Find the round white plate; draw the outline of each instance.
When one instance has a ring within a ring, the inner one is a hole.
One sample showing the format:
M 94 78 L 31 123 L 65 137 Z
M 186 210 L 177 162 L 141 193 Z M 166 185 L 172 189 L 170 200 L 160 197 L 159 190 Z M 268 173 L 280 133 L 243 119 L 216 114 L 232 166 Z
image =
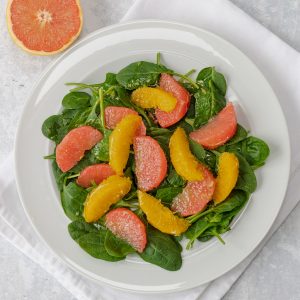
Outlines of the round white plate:
M 277 99 L 269 84 L 254 64 L 234 46 L 214 34 L 198 28 L 181 24 L 157 21 L 139 21 L 110 27 L 102 29 L 88 36 L 60 57 L 46 70 L 36 85 L 25 106 L 18 130 L 15 148 L 16 176 L 19 193 L 25 210 L 35 229 L 39 235 L 53 251 L 71 267 L 87 277 L 116 287 L 133 291 L 153 292 L 176 291 L 195 287 L 208 282 L 227 272 L 248 256 L 262 240 L 270 228 L 278 213 L 284 198 L 289 174 L 290 159 L 289 140 L 285 120 Z M 246 126 L 255 135 L 265 140 L 270 145 L 271 153 L 265 166 L 257 171 L 258 187 L 244 212 L 231 231 L 224 236 L 226 246 L 214 241 L 207 244 L 198 245 L 191 251 L 185 253 L 182 268 L 175 272 L 170 272 L 133 257 L 121 262 L 113 263 L 95 259 L 83 251 L 70 237 L 67 230 L 69 220 L 64 214 L 50 168 L 50 162 L 43 159 L 44 155 L 50 154 L 54 146 L 41 134 L 41 125 L 47 117 L 58 112 L 61 106 L 61 100 L 68 91 L 65 82 L 101 82 L 107 72 L 115 72 L 132 62 L 140 60 L 154 61 L 157 51 L 162 52 L 162 60 L 165 65 L 179 72 L 184 73 L 193 68 L 199 70 L 206 66 L 216 66 L 227 78 L 229 87 L 228 98 L 233 101 L 237 109 L 239 122 Z

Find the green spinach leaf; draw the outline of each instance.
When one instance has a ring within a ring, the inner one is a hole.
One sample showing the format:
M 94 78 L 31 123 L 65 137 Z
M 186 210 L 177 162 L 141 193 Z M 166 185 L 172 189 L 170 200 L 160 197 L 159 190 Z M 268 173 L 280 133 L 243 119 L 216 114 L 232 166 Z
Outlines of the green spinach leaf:
M 171 186 L 173 187 L 164 187 L 157 189 L 155 197 L 165 203 L 170 204 L 175 197 L 180 193 L 182 192 L 183 188 L 184 187 L 175 187 Z
M 139 254 L 141 258 L 147 262 L 154 264 L 163 268 L 170 271 L 175 271 L 181 268 L 182 262 L 181 252 L 179 247 L 172 237 L 150 227 L 148 229 L 148 240 L 147 245 L 144 251 Z
M 64 108 L 65 109 L 80 109 L 85 108 L 90 106 L 90 101 L 91 97 L 90 94 L 83 92 L 71 92 L 64 96 L 64 97 L 62 101 L 62 105 Z
M 73 240 L 74 240 L 77 242 L 79 238 L 86 234 L 93 232 L 96 233 L 99 231 L 93 224 L 86 223 L 85 221 L 81 220 L 76 220 L 74 221 L 68 225 L 68 229 L 69 233 Z
M 92 149 L 92 153 L 93 153 L 97 160 L 107 162 L 109 161 L 109 137 L 112 132 L 111 130 L 104 129 L 104 136 L 102 140 Z

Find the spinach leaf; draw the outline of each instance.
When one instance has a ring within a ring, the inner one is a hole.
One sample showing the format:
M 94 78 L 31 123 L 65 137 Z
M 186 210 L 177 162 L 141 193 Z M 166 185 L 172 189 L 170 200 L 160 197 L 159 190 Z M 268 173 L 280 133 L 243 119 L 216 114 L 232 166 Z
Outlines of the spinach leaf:
M 224 97 L 214 85 L 211 80 L 210 82 L 209 80 L 207 88 L 203 88 L 194 94 L 196 100 L 195 105 L 195 116 L 194 127 L 197 128 L 205 124 L 214 116 L 224 108 L 226 104 L 226 101 Z
M 186 182 L 175 170 L 173 167 L 170 167 L 170 169 L 169 173 L 167 177 L 167 181 L 171 186 L 176 187 L 181 187 L 185 186 Z
M 218 90 L 221 95 L 225 96 L 227 88 L 227 86 L 225 78 L 222 74 L 216 71 L 215 67 L 209 67 L 202 69 L 199 73 L 196 79 L 197 82 L 201 82 L 202 84 L 208 88 L 211 82 L 214 84 L 214 85 Z
M 101 230 L 97 232 L 91 232 L 86 234 L 79 237 L 77 241 L 81 248 L 91 255 L 92 256 L 96 258 L 108 261 L 118 261 L 124 259 L 124 257 L 118 257 L 112 256 L 106 251 L 104 243 L 105 243 L 106 231 L 107 230 Z
M 94 152 L 94 147 L 93 149 L 86 152 L 84 156 L 69 172 L 71 173 L 75 173 L 75 174 L 80 172 L 85 168 L 88 166 L 98 163 L 99 163 L 99 159 L 96 156 Z
M 97 160 L 102 161 L 108 162 L 109 160 L 109 137 L 112 132 L 113 131 L 105 129 L 104 131 L 103 129 L 104 136 L 102 140 L 92 149 L 92 153 L 93 153 Z
M 42 125 L 42 132 L 44 136 L 54 141 L 58 140 L 57 139 L 57 136 L 59 132 L 59 130 L 62 124 L 61 125 L 62 120 L 61 119 L 61 115 L 52 115 L 45 120 Z
M 181 268 L 182 262 L 181 252 L 178 244 L 174 241 L 172 237 L 150 227 L 148 229 L 148 242 L 146 247 L 144 251 L 139 254 L 142 259 L 147 262 L 154 264 L 163 268 L 170 271 L 175 271 Z
M 74 221 L 68 225 L 68 229 L 69 233 L 73 240 L 74 240 L 77 242 L 80 237 L 86 234 L 93 232 L 98 232 L 99 230 L 92 224 L 86 223 L 85 221 L 81 220 L 76 220 Z
M 160 199 L 162 202 L 170 204 L 175 197 L 180 193 L 182 192 L 183 188 L 184 187 L 175 187 L 171 186 L 173 187 L 165 187 L 157 189 L 155 197 L 158 199 Z
M 198 143 L 190 139 L 189 138 L 189 143 L 191 152 L 195 155 L 198 160 L 203 161 L 205 161 L 204 160 L 206 156 L 206 152 L 202 146 Z
M 52 165 L 52 169 L 55 180 L 58 188 L 60 192 L 63 190 L 65 178 L 69 176 L 70 174 L 68 172 L 64 173 L 60 170 L 55 160 L 53 160 Z
M 238 189 L 245 191 L 249 193 L 253 193 L 256 189 L 257 185 L 256 177 L 251 167 L 243 156 L 237 153 L 234 154 L 238 157 L 239 163 L 239 174 L 237 182 L 235 188 Z
M 62 106 L 66 109 L 80 109 L 85 108 L 90 106 L 90 100 L 91 98 L 90 94 L 83 92 L 71 92 L 64 96 L 64 97 L 62 101 Z
M 88 192 L 83 188 L 79 186 L 75 183 L 74 182 L 70 182 L 69 184 L 64 186 L 62 191 L 61 198 L 62 205 L 66 215 L 72 220 L 77 220 L 82 218 L 82 214 L 84 205 Z
M 104 244 L 106 250 L 108 254 L 112 256 L 117 257 L 123 258 L 127 256 L 127 254 L 135 252 L 135 251 L 132 246 L 131 246 L 124 241 L 115 236 L 111 231 L 107 230 L 107 231 Z
M 237 130 L 234 136 L 225 144 L 226 146 L 235 144 L 247 138 L 248 133 L 246 129 L 244 129 L 239 123 L 237 126 Z M 223 145 L 222 147 L 224 147 Z
M 119 84 L 129 90 L 133 90 L 143 86 L 155 85 L 157 82 L 161 73 L 167 71 L 167 68 L 161 65 L 155 64 L 150 62 L 142 61 L 132 63 L 121 70 L 119 72 L 116 77 Z

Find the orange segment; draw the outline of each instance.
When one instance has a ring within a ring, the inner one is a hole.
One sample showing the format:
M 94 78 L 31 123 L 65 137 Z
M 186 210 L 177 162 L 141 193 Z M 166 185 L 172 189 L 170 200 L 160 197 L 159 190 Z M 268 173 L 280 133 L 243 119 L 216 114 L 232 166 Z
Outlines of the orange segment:
M 172 211 L 163 205 L 162 205 L 160 201 L 154 197 L 142 191 L 138 191 L 138 198 L 140 207 L 147 217 L 148 222 L 153 226 L 162 232 L 173 235 L 178 236 L 187 230 L 190 224 L 188 221 L 175 215 Z
M 173 134 L 170 139 L 169 145 L 171 161 L 177 173 L 185 179 L 189 181 L 198 181 L 203 179 L 203 173 L 201 169 L 197 160 L 191 152 L 189 147 L 189 143 L 186 134 L 182 128 L 178 127 Z
M 109 209 L 111 205 L 117 202 L 122 198 L 130 191 L 131 187 L 131 182 L 129 178 L 125 177 L 121 177 L 117 175 L 113 175 L 106 179 L 99 185 L 88 195 L 85 203 L 83 215 L 86 222 L 95 222 L 106 213 Z
M 33 54 L 48 55 L 57 53 L 65 49 L 77 38 L 81 31 L 82 27 L 82 14 L 79 0 L 50 0 L 10 0 L 7 9 L 7 23 L 9 31 L 16 44 L 25 50 Z
M 239 162 L 237 157 L 233 153 L 225 152 L 220 155 L 218 163 L 218 173 L 216 181 L 216 186 L 213 197 L 215 204 L 219 203 L 225 200 L 229 195 L 232 190 L 235 186 L 238 178 L 239 170 Z
M 137 130 L 140 126 L 142 122 L 142 120 L 140 116 L 132 114 L 129 114 L 122 119 L 116 126 L 109 138 L 109 164 L 118 175 L 123 175 L 123 171 L 127 163 L 129 155 L 130 146 L 133 142 L 133 139 L 135 135 Z
M 131 97 L 132 102 L 143 108 L 158 108 L 163 111 L 167 112 L 171 112 L 176 106 L 177 100 L 172 94 L 165 91 L 157 87 L 158 88 L 145 87 L 144 87 L 136 89 L 132 94 Z

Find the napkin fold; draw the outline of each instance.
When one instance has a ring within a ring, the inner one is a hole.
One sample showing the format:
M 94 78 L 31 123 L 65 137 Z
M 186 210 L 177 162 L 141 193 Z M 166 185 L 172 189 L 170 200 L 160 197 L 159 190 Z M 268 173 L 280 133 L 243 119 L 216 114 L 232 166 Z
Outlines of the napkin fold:
M 265 243 L 284 220 L 299 201 L 300 163 L 300 140 L 299 122 L 300 112 L 300 54 L 227 0 L 171 0 L 137 0 L 125 16 L 122 21 L 151 18 L 152 19 L 171 20 L 191 24 L 214 32 L 240 48 L 260 69 L 271 84 L 279 99 L 287 121 L 291 142 L 292 160 L 290 181 L 283 205 L 279 215 L 267 236 L 252 254 L 234 269 L 210 283 L 188 291 L 159 295 L 129 293 L 98 284 L 76 273 L 52 253 L 50 249 L 42 242 L 33 230 L 24 212 L 19 199 L 14 178 L 12 154 L 0 168 L 0 233 L 15 246 L 52 275 L 69 291 L 79 299 L 102 299 L 106 300 L 125 299 L 156 299 L 217 300 L 221 299 L 234 283 L 261 249 Z

